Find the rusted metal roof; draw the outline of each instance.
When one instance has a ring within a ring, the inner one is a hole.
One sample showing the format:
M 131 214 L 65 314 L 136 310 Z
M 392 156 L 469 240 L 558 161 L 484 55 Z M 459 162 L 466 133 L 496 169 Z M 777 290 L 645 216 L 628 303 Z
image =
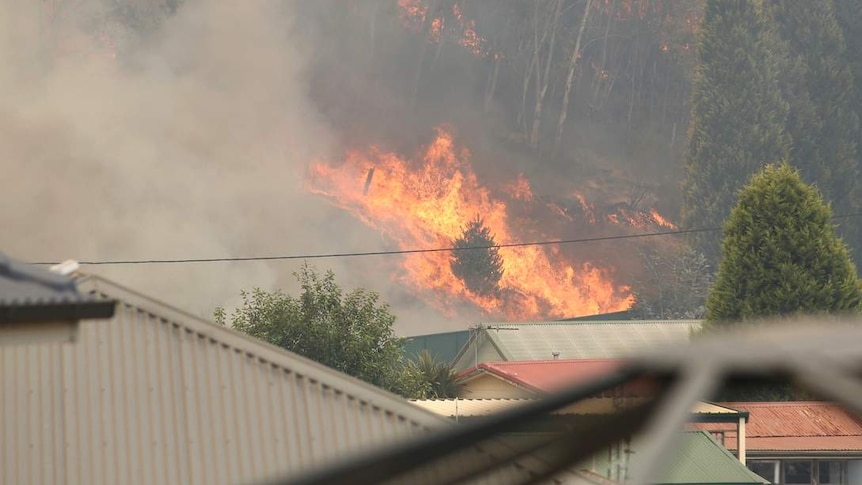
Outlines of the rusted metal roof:
M 833 403 L 805 401 L 806 402 L 729 402 L 720 404 L 731 408 L 749 412 L 749 420 L 746 432 L 746 447 L 749 453 L 753 452 L 838 451 L 842 452 L 855 451 L 862 453 L 862 421 L 839 405 Z M 693 426 L 724 438 L 724 445 L 730 449 L 736 449 L 736 430 L 725 425 L 701 423 Z

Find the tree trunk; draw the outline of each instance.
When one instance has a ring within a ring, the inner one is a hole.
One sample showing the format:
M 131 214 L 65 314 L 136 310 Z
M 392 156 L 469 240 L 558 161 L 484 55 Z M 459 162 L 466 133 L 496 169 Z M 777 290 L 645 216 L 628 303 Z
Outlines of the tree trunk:
M 495 54 L 494 65 L 486 90 L 484 100 L 483 109 L 485 113 L 489 112 L 494 97 L 501 61 L 501 57 Z
M 563 97 L 560 115 L 557 126 L 557 131 L 554 149 L 555 153 L 559 149 L 569 106 L 571 89 L 578 60 L 581 54 L 580 47 L 583 34 L 589 16 L 592 0 L 586 0 L 584 12 L 576 38 L 574 48 L 570 60 Z
M 533 76 L 533 70 L 535 69 L 536 59 L 535 55 L 532 57 L 524 74 L 521 105 L 518 115 L 517 124 L 523 130 L 525 135 L 527 135 L 526 117 L 527 105 L 527 93 L 528 95 L 530 81 Z
M 377 1 L 375 4 L 372 11 L 369 26 L 369 46 L 368 61 L 369 63 L 373 61 L 375 56 L 376 44 L 377 20 L 379 13 L 381 2 Z
M 415 107 L 420 89 L 422 74 L 428 47 L 430 31 L 434 18 L 440 10 L 441 1 L 439 0 L 432 5 L 428 10 L 428 14 L 426 18 L 426 23 L 423 29 L 422 47 L 420 53 L 415 79 L 411 96 L 409 100 L 409 109 L 412 111 Z
M 543 104 L 549 83 L 551 66 L 553 61 L 556 33 L 562 4 L 562 0 L 557 0 L 553 17 L 551 21 L 549 46 L 547 54 L 547 61 L 545 65 L 544 74 L 542 79 L 538 79 L 541 69 L 537 70 L 537 81 L 536 89 L 537 89 L 533 120 L 530 138 L 530 143 L 533 148 L 537 150 L 539 140 L 540 126 L 543 109 Z M 536 52 L 539 46 L 537 44 Z
M 592 104 L 596 105 L 598 100 L 598 96 L 601 90 L 603 75 L 606 69 L 607 59 L 608 39 L 610 30 L 612 23 L 617 1 L 618 0 L 612 0 L 608 20 L 605 27 L 602 52 L 600 66 L 599 77 L 598 75 L 599 82 L 594 82 L 593 91 L 593 99 Z

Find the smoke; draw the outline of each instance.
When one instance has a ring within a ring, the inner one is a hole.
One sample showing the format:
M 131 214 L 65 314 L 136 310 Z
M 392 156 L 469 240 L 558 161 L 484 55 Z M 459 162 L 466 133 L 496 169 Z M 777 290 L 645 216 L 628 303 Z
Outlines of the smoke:
M 382 240 L 302 190 L 302 176 L 308 162 L 330 156 L 335 145 L 332 131 L 309 98 L 308 51 L 295 33 L 295 11 L 285 2 L 184 1 L 177 12 L 168 15 L 166 6 L 137 1 L 137 10 L 118 11 L 97 0 L 70 2 L 24 2 L 0 0 L 0 141 L 0 168 L 5 176 L 0 209 L 0 249 L 17 258 L 33 261 L 187 258 L 316 253 L 354 248 L 382 249 Z M 86 271 L 99 274 L 203 316 L 209 316 L 215 306 L 236 304 L 240 290 L 253 287 L 294 289 L 291 274 L 300 261 L 268 263 L 231 263 L 85 267 Z M 348 262 L 326 260 L 319 267 L 332 268 L 345 287 L 361 285 L 384 291 L 391 281 L 372 260 Z

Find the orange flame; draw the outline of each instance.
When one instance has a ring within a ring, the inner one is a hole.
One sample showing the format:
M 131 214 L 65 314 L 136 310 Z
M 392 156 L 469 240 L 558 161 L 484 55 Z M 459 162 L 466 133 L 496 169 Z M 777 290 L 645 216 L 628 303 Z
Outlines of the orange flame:
M 674 230 L 678 227 L 664 217 L 653 207 L 650 211 L 651 217 L 655 224 L 659 225 L 659 226 Z
M 452 136 L 446 130 L 438 129 L 437 137 L 417 160 L 403 159 L 396 154 L 375 149 L 349 152 L 344 162 L 339 167 L 317 162 L 309 168 L 308 188 L 311 192 L 325 196 L 337 206 L 350 212 L 369 226 L 395 241 L 401 249 L 450 247 L 471 219 L 481 216 L 498 244 L 511 244 L 519 241 L 510 224 L 505 203 L 480 184 L 470 165 L 468 150 L 456 150 Z M 434 252 L 408 255 L 404 258 L 402 279 L 424 299 L 449 314 L 453 314 L 456 301 L 468 301 L 490 314 L 516 319 L 570 316 L 622 310 L 631 305 L 627 287 L 615 285 L 609 276 L 611 269 L 598 268 L 589 263 L 575 264 L 562 259 L 557 249 L 547 251 L 541 246 L 500 247 L 504 273 L 500 281 L 501 297 L 483 296 L 472 293 L 450 270 L 450 252 Z M 526 178 L 514 184 L 524 190 L 530 191 Z
M 593 224 L 596 222 L 595 215 L 595 209 L 593 205 L 587 202 L 583 195 L 579 193 L 575 192 L 571 195 L 577 199 L 586 218 L 589 223 Z
M 427 12 L 427 7 L 423 4 L 421 0 L 398 0 L 398 5 L 401 10 L 401 14 L 402 18 L 408 21 L 416 23 L 424 23 Z
M 436 17 L 432 19 L 428 29 L 428 40 L 433 43 L 439 43 L 443 34 L 447 29 L 457 36 L 457 43 L 475 55 L 483 57 L 490 55 L 487 46 L 487 40 L 478 34 L 475 20 L 464 18 L 461 6 L 455 2 L 451 8 L 454 19 L 458 22 L 456 26 L 447 26 L 443 17 Z M 398 0 L 401 20 L 412 30 L 421 30 L 425 24 L 428 13 L 428 7 L 420 0 Z M 494 58 L 499 56 L 495 53 Z
M 516 181 L 505 186 L 504 189 L 512 198 L 528 202 L 533 200 L 533 196 L 531 188 L 528 181 L 523 174 L 520 173 Z

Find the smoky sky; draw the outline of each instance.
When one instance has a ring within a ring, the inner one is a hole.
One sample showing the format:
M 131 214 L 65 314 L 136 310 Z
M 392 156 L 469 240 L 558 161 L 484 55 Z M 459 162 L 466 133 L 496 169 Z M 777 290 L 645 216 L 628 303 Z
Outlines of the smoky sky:
M 28 261 L 193 258 L 322 253 L 349 250 L 378 250 L 387 247 L 380 237 L 302 189 L 302 177 L 307 164 L 336 156 L 339 149 L 331 126 L 311 99 L 308 35 L 298 35 L 295 5 L 283 2 L 186 1 L 172 14 L 157 2 L 138 2 L 137 17 L 124 18 L 102 1 L 36 2 L 0 1 L 0 166 L 5 184 L 0 196 L 0 248 L 11 256 Z M 209 316 L 216 305 L 236 305 L 240 290 L 254 288 L 296 290 L 291 274 L 301 263 L 297 262 L 84 267 L 85 271 L 98 274 L 202 316 Z M 446 320 L 412 298 L 391 292 L 391 276 L 374 260 L 322 260 L 313 263 L 321 269 L 333 269 L 344 287 L 364 286 L 390 296 L 400 316 L 399 331 L 410 333 L 433 319 Z

